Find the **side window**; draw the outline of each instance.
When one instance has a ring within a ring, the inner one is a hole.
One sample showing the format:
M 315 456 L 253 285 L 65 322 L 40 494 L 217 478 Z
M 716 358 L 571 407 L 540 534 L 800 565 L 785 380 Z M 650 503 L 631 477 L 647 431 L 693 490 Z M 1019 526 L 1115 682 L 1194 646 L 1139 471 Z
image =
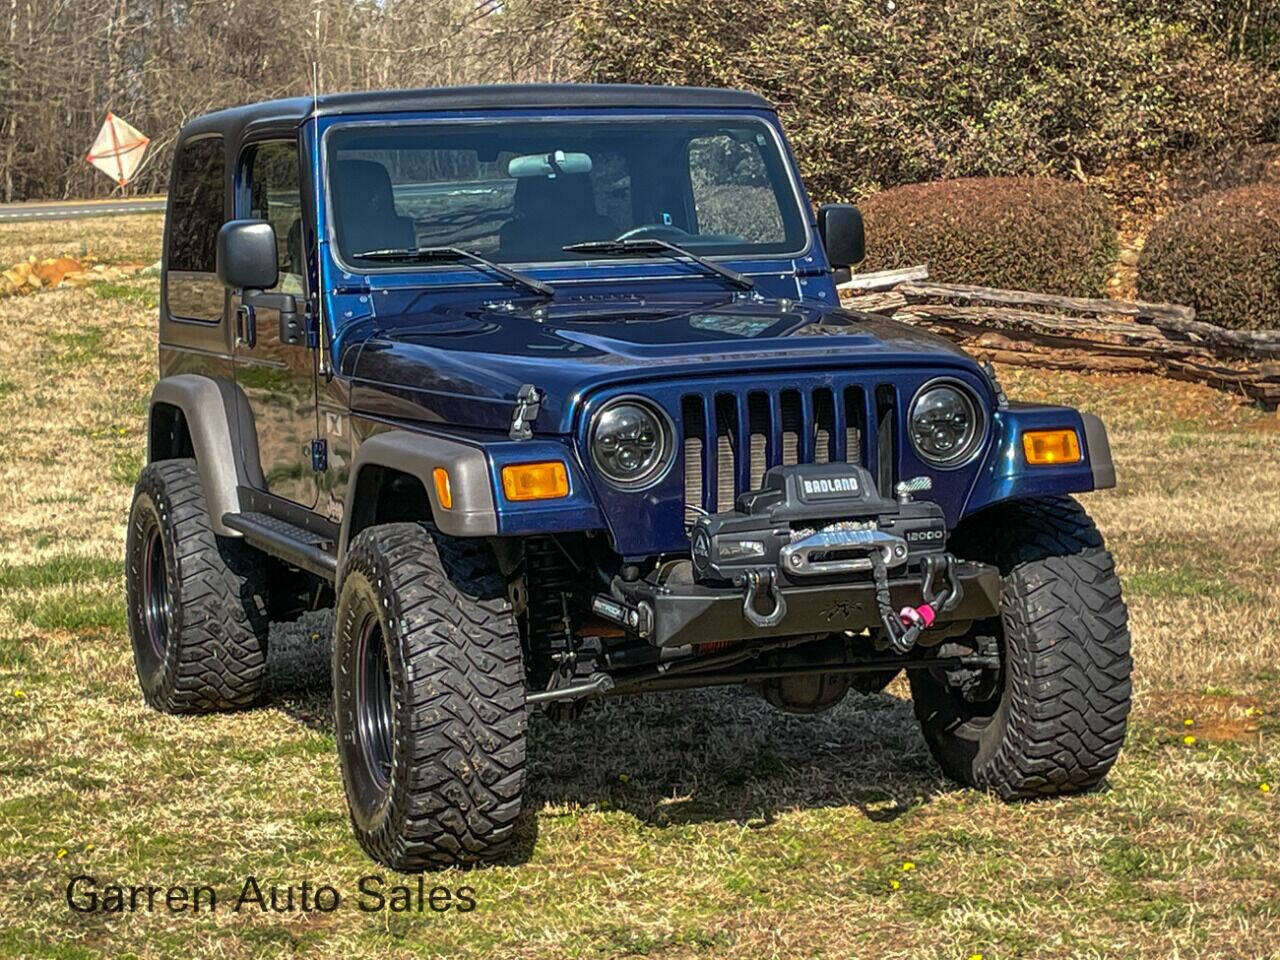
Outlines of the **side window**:
M 250 204 L 249 217 L 268 221 L 274 229 L 280 275 L 276 290 L 286 293 L 299 294 L 304 293 L 305 259 L 299 173 L 299 157 L 297 144 L 293 141 L 275 141 L 254 146 L 248 163 L 248 177 L 250 188 Z
M 718 134 L 690 140 L 688 152 L 692 190 L 699 234 L 723 236 L 758 244 L 773 244 L 785 240 L 785 230 L 777 199 L 761 149 L 762 143 L 756 140 Z
M 170 314 L 181 318 L 219 322 L 222 317 L 225 293 L 216 276 L 216 237 L 224 219 L 225 164 L 222 138 L 214 136 L 190 141 L 183 146 L 177 158 L 171 187 L 172 195 L 170 214 L 166 293 Z

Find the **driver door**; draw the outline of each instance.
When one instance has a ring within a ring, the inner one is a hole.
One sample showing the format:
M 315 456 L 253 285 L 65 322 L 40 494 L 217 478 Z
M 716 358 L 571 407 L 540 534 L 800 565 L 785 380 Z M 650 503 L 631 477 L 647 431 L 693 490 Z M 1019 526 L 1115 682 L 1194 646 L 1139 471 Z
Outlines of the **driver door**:
M 312 442 L 319 436 L 317 406 L 317 358 L 315 349 L 281 342 L 278 311 L 258 308 L 252 337 L 241 319 L 235 349 L 235 378 L 253 413 L 253 424 L 239 423 L 241 451 L 250 459 L 256 447 L 267 492 L 311 508 L 318 500 L 318 485 L 312 459 Z M 241 157 L 237 190 L 237 216 L 264 219 L 274 226 L 280 275 L 274 292 L 295 294 L 301 312 L 307 297 L 298 143 L 296 139 L 264 141 L 247 146 Z

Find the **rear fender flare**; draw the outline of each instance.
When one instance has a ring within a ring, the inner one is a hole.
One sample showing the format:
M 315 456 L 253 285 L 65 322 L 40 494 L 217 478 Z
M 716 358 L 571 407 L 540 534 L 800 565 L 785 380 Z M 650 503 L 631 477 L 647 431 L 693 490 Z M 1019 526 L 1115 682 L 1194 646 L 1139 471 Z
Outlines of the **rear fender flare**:
M 241 512 L 239 487 L 265 488 L 257 446 L 256 425 L 246 397 L 234 382 L 193 374 L 180 374 L 159 380 L 152 393 L 148 418 L 148 464 L 162 457 L 162 452 L 155 449 L 155 422 L 157 407 L 167 405 L 182 411 L 208 507 L 211 526 L 220 536 L 239 537 L 240 533 L 222 525 L 223 514 Z

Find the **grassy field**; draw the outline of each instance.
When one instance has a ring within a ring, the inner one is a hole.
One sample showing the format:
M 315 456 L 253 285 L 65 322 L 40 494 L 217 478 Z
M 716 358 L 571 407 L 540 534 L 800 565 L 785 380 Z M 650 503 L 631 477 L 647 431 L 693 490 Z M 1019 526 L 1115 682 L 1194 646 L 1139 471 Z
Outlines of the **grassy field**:
M 1014 397 L 1074 403 L 1107 419 L 1121 476 L 1119 490 L 1086 497 L 1118 559 L 1132 613 L 1137 694 L 1130 737 L 1105 789 L 1086 797 L 1008 806 L 942 780 L 917 731 L 903 684 L 812 719 L 781 716 L 744 691 L 718 690 L 604 703 L 570 728 L 532 720 L 532 805 L 518 865 L 431 877 L 426 884 L 472 888 L 473 911 L 362 912 L 359 878 L 377 873 L 348 832 L 323 673 L 325 619 L 276 631 L 271 702 L 251 712 L 176 720 L 145 709 L 135 684 L 122 606 L 122 535 L 133 481 L 143 456 L 146 400 L 154 374 L 154 280 L 0 300 L 0 769 L 0 956 L 645 957 L 831 958 L 1280 957 L 1280 421 L 1213 391 L 1146 378 L 1001 373 Z M 6 259 L 90 248 L 109 259 L 149 262 L 157 256 L 159 217 L 0 227 Z M 212 885 L 220 898 L 216 912 L 77 915 L 63 898 L 69 877 L 84 873 L 106 883 Z M 230 910 L 248 875 L 268 886 L 331 883 L 344 898 L 333 912 Z

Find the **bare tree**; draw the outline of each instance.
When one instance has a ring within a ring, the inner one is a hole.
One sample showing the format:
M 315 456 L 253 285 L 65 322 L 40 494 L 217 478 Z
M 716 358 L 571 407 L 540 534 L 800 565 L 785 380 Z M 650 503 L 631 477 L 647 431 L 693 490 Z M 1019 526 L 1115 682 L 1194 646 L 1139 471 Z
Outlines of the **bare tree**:
M 311 93 L 314 62 L 324 91 L 563 79 L 570 75 L 568 4 L 544 0 L 20 0 L 8 0 L 0 42 L 0 189 L 4 200 L 102 195 L 114 190 L 110 181 L 84 164 L 85 151 L 108 109 L 127 119 L 153 138 L 148 158 L 127 193 L 163 191 L 174 137 L 184 121 L 209 110 L 264 98 Z

